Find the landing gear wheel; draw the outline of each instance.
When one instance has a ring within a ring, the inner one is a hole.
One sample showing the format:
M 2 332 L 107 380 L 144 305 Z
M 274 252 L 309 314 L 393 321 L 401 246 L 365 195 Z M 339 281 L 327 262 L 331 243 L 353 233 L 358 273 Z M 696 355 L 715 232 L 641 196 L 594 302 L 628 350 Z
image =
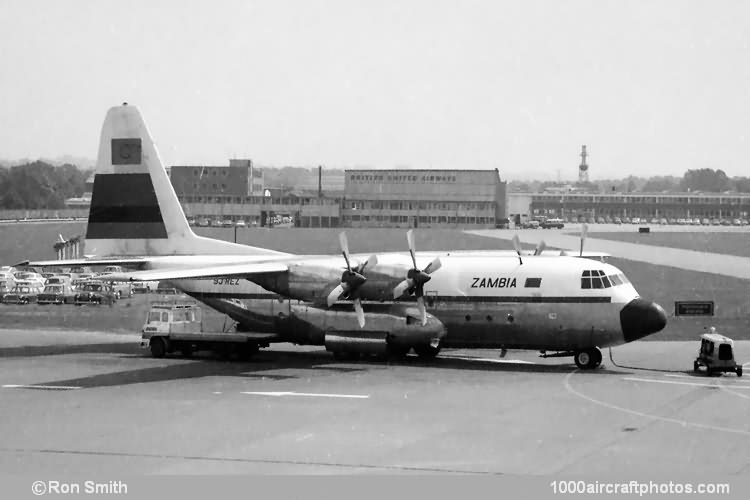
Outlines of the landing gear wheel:
M 601 364 L 602 358 L 601 352 L 598 348 L 594 348 L 575 352 L 574 359 L 577 366 L 582 369 L 593 369 L 597 367 Z
M 151 353 L 154 358 L 162 358 L 165 356 L 167 348 L 165 340 L 159 337 L 156 337 L 151 339 L 149 344 Z
M 419 345 L 414 347 L 415 352 L 420 358 L 427 359 L 431 359 L 436 357 L 440 351 L 440 347 L 434 347 L 428 344 L 426 345 Z

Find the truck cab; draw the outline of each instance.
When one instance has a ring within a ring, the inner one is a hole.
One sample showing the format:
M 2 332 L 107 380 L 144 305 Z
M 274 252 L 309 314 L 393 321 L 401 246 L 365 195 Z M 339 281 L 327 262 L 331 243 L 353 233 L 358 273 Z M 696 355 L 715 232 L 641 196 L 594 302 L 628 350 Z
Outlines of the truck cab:
M 701 346 L 698 356 L 694 362 L 693 368 L 695 372 L 699 371 L 700 366 L 706 367 L 706 374 L 711 375 L 715 373 L 731 372 L 735 372 L 739 378 L 742 376 L 742 365 L 736 363 L 734 356 L 733 341 L 729 338 L 719 334 L 712 328 L 711 333 L 703 334 L 701 340 Z

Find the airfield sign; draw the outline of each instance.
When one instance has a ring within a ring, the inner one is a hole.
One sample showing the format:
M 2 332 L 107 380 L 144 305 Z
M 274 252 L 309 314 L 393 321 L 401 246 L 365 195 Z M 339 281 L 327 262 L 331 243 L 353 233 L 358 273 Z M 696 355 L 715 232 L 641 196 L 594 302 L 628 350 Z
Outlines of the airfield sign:
M 714 316 L 714 301 L 675 301 L 675 316 Z

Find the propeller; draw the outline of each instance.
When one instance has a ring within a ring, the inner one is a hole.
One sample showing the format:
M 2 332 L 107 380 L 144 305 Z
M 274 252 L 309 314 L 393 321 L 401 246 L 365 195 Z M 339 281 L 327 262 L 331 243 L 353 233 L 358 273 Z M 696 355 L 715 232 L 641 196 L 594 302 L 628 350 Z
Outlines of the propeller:
M 585 241 L 587 236 L 588 228 L 587 224 L 583 223 L 581 232 L 580 241 L 580 251 L 579 256 L 582 257 L 583 250 Z
M 393 291 L 394 299 L 397 299 L 405 294 L 414 295 L 417 297 L 417 303 L 422 321 L 422 325 L 425 326 L 427 321 L 426 310 L 424 303 L 424 284 L 431 279 L 430 274 L 438 270 L 442 265 L 438 256 L 426 266 L 423 270 L 418 270 L 415 255 L 415 242 L 413 230 L 407 231 L 407 240 L 412 261 L 414 267 L 407 271 L 407 277 L 396 286 Z
M 365 269 L 369 266 L 373 266 L 377 264 L 377 257 L 373 255 L 366 261 L 358 267 L 356 271 L 352 269 L 350 262 L 348 242 L 345 232 L 341 232 L 339 236 L 340 244 L 347 268 L 342 274 L 340 284 L 333 289 L 327 297 L 327 304 L 329 308 L 342 296 L 353 299 L 354 308 L 360 328 L 363 328 L 365 324 L 365 319 L 361 301 L 357 293 L 358 288 L 368 280 L 363 275 Z
M 533 255 L 536 256 L 540 256 L 546 247 L 546 243 L 542 240 L 541 240 L 536 247 Z

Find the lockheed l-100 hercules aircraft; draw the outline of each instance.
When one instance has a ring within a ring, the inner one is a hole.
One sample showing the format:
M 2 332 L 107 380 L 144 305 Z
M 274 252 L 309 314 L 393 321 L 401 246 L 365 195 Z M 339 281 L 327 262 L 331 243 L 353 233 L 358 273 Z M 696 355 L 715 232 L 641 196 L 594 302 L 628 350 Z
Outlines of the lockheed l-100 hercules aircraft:
M 578 367 L 593 368 L 601 364 L 601 348 L 626 343 L 661 330 L 667 322 L 662 307 L 640 297 L 623 273 L 612 265 L 585 258 L 501 252 L 416 252 L 413 233 L 407 233 L 408 253 L 350 254 L 346 237 L 341 235 L 342 255 L 294 255 L 197 236 L 191 230 L 138 108 L 126 104 L 110 109 L 103 125 L 85 244 L 97 248 L 98 259 L 85 259 L 86 264 L 124 264 L 139 270 L 109 277 L 113 280 L 170 280 L 176 287 L 237 320 L 239 330 L 259 332 L 257 343 L 284 342 L 323 345 L 334 352 L 404 354 L 413 349 L 419 356 L 434 357 L 442 347 L 518 349 L 535 349 L 554 356 L 573 356 Z M 32 265 L 65 265 L 65 261 L 45 261 Z

